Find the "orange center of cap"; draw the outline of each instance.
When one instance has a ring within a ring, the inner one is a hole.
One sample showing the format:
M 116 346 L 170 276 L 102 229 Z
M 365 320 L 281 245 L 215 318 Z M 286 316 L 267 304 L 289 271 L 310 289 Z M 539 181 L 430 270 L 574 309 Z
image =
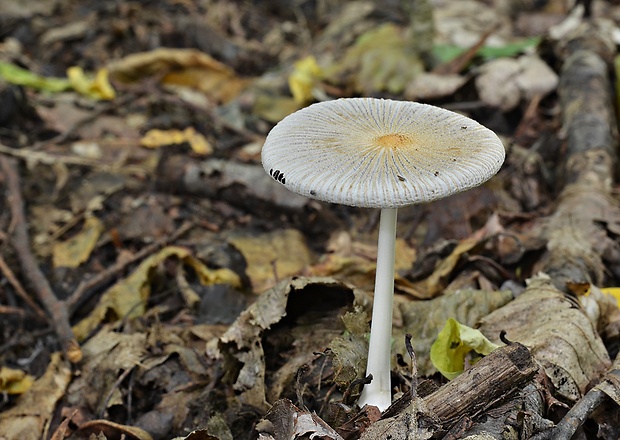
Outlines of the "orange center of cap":
M 410 143 L 410 139 L 405 135 L 397 133 L 392 133 L 394 134 L 389 134 L 378 137 L 376 140 L 377 145 L 384 148 L 398 149 Z

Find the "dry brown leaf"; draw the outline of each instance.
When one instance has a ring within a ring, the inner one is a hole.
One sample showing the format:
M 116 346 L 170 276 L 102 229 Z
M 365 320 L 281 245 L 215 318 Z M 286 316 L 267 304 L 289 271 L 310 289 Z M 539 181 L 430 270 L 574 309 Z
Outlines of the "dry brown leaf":
M 513 299 L 510 291 L 488 291 L 467 289 L 459 291 L 447 293 L 434 299 L 421 301 L 401 301 L 396 304 L 395 316 L 401 316 L 402 325 L 394 329 L 392 338 L 396 341 L 403 341 L 407 333 L 413 335 L 412 342 L 418 364 L 418 371 L 421 376 L 428 376 L 433 374 L 437 371 L 430 360 L 430 348 L 448 319 L 452 318 L 468 326 L 474 326 L 479 320 L 493 311 L 505 305 Z M 394 344 L 394 351 L 407 359 L 408 355 L 402 342 Z
M 83 358 L 81 369 L 81 375 L 74 380 L 69 387 L 67 394 L 67 400 L 71 405 L 88 408 L 91 412 L 100 413 L 110 406 L 123 403 L 122 395 L 120 389 L 112 387 L 118 377 L 120 371 L 130 370 L 142 363 L 146 355 L 146 335 L 141 333 L 126 334 L 115 332 L 110 327 L 105 327 L 82 346 Z
M 353 312 L 347 312 L 342 318 L 344 324 L 347 331 L 345 334 L 336 338 L 330 342 L 329 346 L 334 365 L 334 382 L 342 389 L 346 389 L 354 380 L 365 376 L 368 351 L 368 340 L 367 336 L 370 330 L 368 313 L 361 311 L 355 311 Z
M 207 352 L 211 358 L 224 357 L 224 370 L 229 372 L 227 380 L 233 383 L 233 387 L 242 403 L 266 410 L 270 407 L 267 402 L 267 389 L 265 383 L 266 369 L 263 342 L 268 336 L 267 331 L 286 316 L 290 319 L 295 319 L 292 308 L 287 310 L 287 306 L 293 307 L 297 314 L 308 312 L 319 303 L 324 310 L 326 305 L 334 307 L 336 312 L 344 306 L 351 306 L 354 297 L 360 297 L 360 301 L 367 305 L 361 293 L 332 278 L 296 278 L 284 281 L 260 295 L 254 303 L 245 310 L 220 339 L 218 344 L 208 344 Z M 325 349 L 332 339 L 342 333 L 344 326 L 330 317 L 331 322 L 326 322 L 319 316 L 312 315 L 314 320 L 303 325 L 293 325 L 288 331 L 294 338 L 296 347 L 300 347 L 301 356 L 291 360 L 273 374 L 272 379 L 274 383 L 269 391 L 272 398 L 279 399 L 278 390 L 282 389 L 284 382 L 304 363 L 313 358 L 313 351 Z M 331 327 L 340 327 L 335 331 Z
M 429 100 L 441 98 L 452 95 L 462 86 L 467 82 L 467 77 L 456 74 L 439 74 L 422 72 L 407 84 L 404 94 L 407 100 Z
M 87 317 L 74 326 L 74 334 L 78 340 L 83 339 L 104 320 L 114 320 L 139 317 L 145 313 L 150 291 L 150 282 L 152 269 L 168 258 L 175 256 L 194 269 L 202 283 L 206 285 L 219 283 L 240 286 L 241 282 L 237 274 L 226 268 L 210 269 L 197 259 L 191 255 L 189 249 L 173 246 L 169 246 L 144 260 L 128 277 L 118 282 L 106 291 L 101 297 L 97 306 Z
M 419 282 L 413 284 L 419 294 L 425 295 L 420 299 L 425 299 L 432 298 L 440 294 L 446 286 L 450 275 L 455 268 L 461 256 L 474 248 L 479 242 L 478 238 L 473 237 L 461 240 L 450 255 L 440 262 L 440 263 L 429 277 Z
M 91 420 L 81 425 L 75 433 L 76 436 L 99 435 L 103 434 L 107 438 L 123 438 L 129 440 L 152 440 L 151 435 L 142 429 L 137 427 L 124 425 L 106 420 Z
M 37 439 L 44 438 L 44 433 L 48 429 L 48 425 L 53 416 L 58 400 L 62 398 L 72 377 L 71 369 L 60 353 L 56 353 L 51 356 L 51 361 L 44 375 L 35 381 L 29 391 L 21 396 L 13 407 L 0 414 L 0 440 L 29 439 Z
M 308 411 L 303 411 L 298 408 L 289 400 L 285 399 L 281 399 L 275 403 L 261 421 L 257 427 L 259 434 L 259 439 L 263 440 L 278 439 L 293 439 L 304 438 L 309 435 L 312 438 L 316 438 L 336 440 L 344 440 L 339 434 L 317 415 Z
M 246 85 L 247 81 L 239 78 L 231 68 L 217 61 L 205 53 L 192 49 L 159 48 L 152 51 L 129 55 L 108 65 L 110 76 L 117 81 L 130 82 L 141 80 L 154 75 L 160 75 L 164 84 L 189 87 L 199 89 L 213 99 L 220 102 L 227 102 L 237 96 Z
M 210 416 L 208 420 L 206 429 L 199 429 L 192 432 L 185 437 L 178 437 L 172 440 L 234 440 L 229 428 L 223 416 L 219 413 L 215 413 Z
M 611 364 L 608 353 L 593 325 L 584 312 L 578 308 L 558 290 L 553 285 L 550 278 L 545 275 L 538 275 L 528 281 L 527 290 L 513 301 L 493 312 L 481 320 L 480 330 L 492 341 L 499 342 L 499 334 L 503 329 L 508 340 L 520 342 L 528 347 L 532 354 L 543 367 L 560 395 L 571 401 L 577 401 L 586 390 L 589 383 L 597 379 Z
M 253 114 L 259 117 L 275 124 L 293 112 L 300 109 L 302 106 L 291 97 L 279 96 L 269 93 L 259 93 L 256 97 L 252 110 Z
M 94 249 L 100 236 L 104 229 L 103 223 L 97 217 L 91 216 L 85 220 L 82 230 L 68 240 L 54 243 L 53 248 L 53 264 L 55 268 L 62 267 L 75 268 L 87 261 L 91 253 Z
M 228 240 L 243 256 L 247 264 L 246 272 L 251 281 L 254 292 L 259 293 L 273 286 L 279 280 L 299 273 L 305 268 L 309 266 L 312 260 L 312 255 L 306 244 L 304 236 L 298 231 L 293 229 L 285 229 L 259 235 L 239 234 L 232 235 Z
M 476 79 L 476 85 L 481 99 L 489 106 L 501 109 L 503 111 L 508 111 L 516 108 L 523 99 L 530 100 L 536 95 L 544 96 L 557 88 L 559 80 L 558 75 L 543 61 L 537 55 L 524 55 L 517 59 L 509 58 L 501 58 L 490 61 L 482 66 L 480 75 Z
M 408 83 L 414 79 L 416 75 L 424 71 L 424 66 L 418 55 L 408 46 L 409 42 L 398 27 L 393 24 L 385 24 L 365 32 L 347 52 L 342 60 L 325 70 L 325 77 L 333 77 L 344 76 L 346 81 L 355 91 L 371 94 L 378 91 L 387 91 L 391 93 L 402 93 Z
M 353 240 L 350 234 L 345 231 L 341 231 L 332 235 L 326 245 L 327 253 L 322 256 L 319 262 L 306 269 L 305 274 L 309 276 L 332 276 L 363 289 L 372 291 L 374 287 L 377 251 L 376 242 L 372 245 Z M 407 281 L 399 275 L 399 271 L 411 269 L 416 257 L 416 251 L 403 239 L 397 237 L 395 247 L 395 283 L 405 289 L 411 287 Z

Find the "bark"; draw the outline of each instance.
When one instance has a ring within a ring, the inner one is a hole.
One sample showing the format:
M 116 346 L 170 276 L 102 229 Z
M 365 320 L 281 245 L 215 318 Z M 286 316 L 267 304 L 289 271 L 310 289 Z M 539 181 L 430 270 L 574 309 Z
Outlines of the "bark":
M 562 132 L 565 136 L 566 159 L 562 169 L 564 186 L 560 193 L 554 213 L 548 220 L 545 230 L 547 249 L 539 268 L 550 276 L 555 286 L 566 292 L 571 291 L 571 284 L 603 284 L 606 267 L 618 267 L 618 246 L 614 227 L 620 220 L 620 209 L 618 203 L 612 196 L 612 188 L 617 162 L 618 133 L 614 108 L 614 89 L 610 76 L 612 61 L 615 54 L 615 47 L 609 35 L 589 22 L 585 22 L 561 50 L 560 58 L 565 60 L 562 67 L 558 90 L 562 113 Z M 593 388 L 576 403 L 564 418 L 554 428 L 540 432 L 534 439 L 558 439 L 571 438 L 582 423 L 598 408 L 610 399 L 599 388 Z M 613 369 L 606 377 L 615 377 Z
M 519 390 L 534 377 L 538 369 L 528 349 L 520 343 L 513 343 L 509 345 L 496 350 L 458 377 L 423 399 L 428 413 L 439 421 L 444 428 L 451 426 L 464 416 L 474 417 L 489 407 L 505 399 Z
M 547 221 L 544 233 L 547 240 L 547 252 L 541 260 L 539 269 L 550 275 L 560 290 L 567 291 L 567 283 L 587 283 L 602 284 L 604 277 L 605 266 L 602 255 L 613 255 L 617 245 L 612 238 L 607 226 L 620 221 L 620 212 L 617 202 L 611 197 L 611 191 L 616 160 L 617 132 L 613 102 L 614 93 L 609 74 L 609 63 L 614 47 L 603 33 L 585 24 L 580 33 L 566 44 L 565 52 L 558 90 L 562 112 L 562 129 L 566 143 L 566 159 L 562 170 L 564 186 L 560 193 L 554 213 Z

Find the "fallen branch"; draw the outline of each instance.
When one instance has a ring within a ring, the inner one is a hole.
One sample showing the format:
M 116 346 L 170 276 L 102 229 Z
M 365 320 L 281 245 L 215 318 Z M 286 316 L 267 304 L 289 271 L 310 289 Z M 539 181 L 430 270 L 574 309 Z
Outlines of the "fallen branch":
M 539 369 L 529 351 L 524 345 L 515 342 L 497 349 L 459 376 L 433 393 L 423 399 L 426 409 L 431 417 L 439 421 L 444 429 L 449 428 L 464 416 L 474 417 L 484 410 L 523 388 L 525 384 L 533 378 Z
M 539 269 L 550 275 L 556 287 L 567 293 L 569 284 L 604 284 L 605 264 L 618 266 L 620 261 L 603 260 L 603 255 L 614 255 L 609 252 L 617 246 L 606 226 L 620 220 L 620 208 L 612 193 L 612 186 L 617 159 L 618 132 L 614 104 L 614 89 L 609 74 L 615 53 L 615 45 L 609 35 L 599 29 L 592 23 L 586 21 L 564 45 L 565 51 L 560 56 L 565 59 L 562 68 L 558 90 L 562 111 L 562 130 L 566 137 L 566 159 L 563 170 L 564 185 L 556 207 L 546 226 L 547 250 Z M 555 427 L 539 434 L 536 439 L 569 439 L 592 413 L 609 398 L 596 386 L 584 395 Z
M 620 210 L 611 193 L 616 158 L 615 151 L 618 139 L 613 102 L 613 89 L 609 75 L 610 67 L 608 63 L 613 57 L 613 44 L 606 40 L 607 36 L 591 25 L 584 24 L 582 31 L 565 45 L 570 49 L 563 55 L 566 59 L 563 65 L 558 90 L 562 111 L 562 130 L 566 136 L 566 158 L 563 169 L 563 187 L 553 214 L 547 221 L 544 233 L 547 240 L 547 253 L 542 257 L 539 270 L 548 274 L 560 290 L 567 291 L 567 283 L 585 283 L 602 284 L 606 266 L 601 258 L 616 246 L 604 226 L 620 220 Z
M 15 250 L 25 278 L 29 280 L 40 301 L 44 306 L 50 318 L 51 324 L 59 338 L 66 357 L 72 362 L 80 362 L 82 355 L 81 351 L 72 331 L 69 321 L 69 316 L 66 304 L 56 297 L 50 285 L 38 265 L 30 248 L 27 226 L 20 186 L 20 179 L 17 169 L 17 163 L 4 155 L 0 155 L 0 167 L 5 175 L 7 190 L 7 199 L 11 210 L 13 230 L 11 241 Z
M 620 357 L 616 357 L 616 359 L 610 370 L 603 378 L 599 384 L 588 391 L 566 414 L 560 422 L 554 427 L 548 430 L 543 431 L 532 438 L 532 440 L 560 440 L 569 439 L 573 437 L 577 430 L 600 406 L 612 401 L 611 396 L 614 396 L 617 400 L 620 395 Z

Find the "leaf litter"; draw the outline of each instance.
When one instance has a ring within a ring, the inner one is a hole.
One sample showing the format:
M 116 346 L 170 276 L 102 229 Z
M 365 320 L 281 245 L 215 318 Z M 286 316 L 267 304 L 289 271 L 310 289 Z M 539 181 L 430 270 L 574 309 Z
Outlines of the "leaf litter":
M 58 337 L 24 295 L 31 295 L 56 317 L 30 270 L 21 266 L 10 195 L 2 201 L 3 274 L 8 281 L 0 296 L 0 387 L 7 397 L 0 404 L 0 438 L 270 439 L 479 438 L 568 438 L 576 432 L 583 438 L 619 438 L 617 360 L 620 312 L 611 287 L 618 286 L 618 203 L 612 173 L 615 157 L 606 153 L 618 142 L 612 108 L 618 96 L 605 76 L 613 64 L 616 48 L 607 35 L 615 28 L 616 4 L 568 7 L 561 2 L 513 5 L 510 10 L 481 2 L 301 2 L 295 9 L 279 2 L 211 2 L 122 3 L 44 8 L 36 1 L 0 12 L 6 27 L 0 38 L 0 155 L 19 159 L 31 250 L 57 301 L 67 312 L 66 323 L 80 343 L 82 359 L 65 360 Z M 509 153 L 503 171 L 483 188 L 425 206 L 402 210 L 398 235 L 392 346 L 393 406 L 382 415 L 376 408 L 355 407 L 365 376 L 376 249 L 376 219 L 372 213 L 310 201 L 290 193 L 264 173 L 259 162 L 261 144 L 270 128 L 286 115 L 314 101 L 359 95 L 421 100 L 468 114 L 501 134 Z M 431 347 L 447 322 L 457 322 L 499 346 L 477 363 L 459 353 L 464 372 L 447 383 L 431 362 Z

